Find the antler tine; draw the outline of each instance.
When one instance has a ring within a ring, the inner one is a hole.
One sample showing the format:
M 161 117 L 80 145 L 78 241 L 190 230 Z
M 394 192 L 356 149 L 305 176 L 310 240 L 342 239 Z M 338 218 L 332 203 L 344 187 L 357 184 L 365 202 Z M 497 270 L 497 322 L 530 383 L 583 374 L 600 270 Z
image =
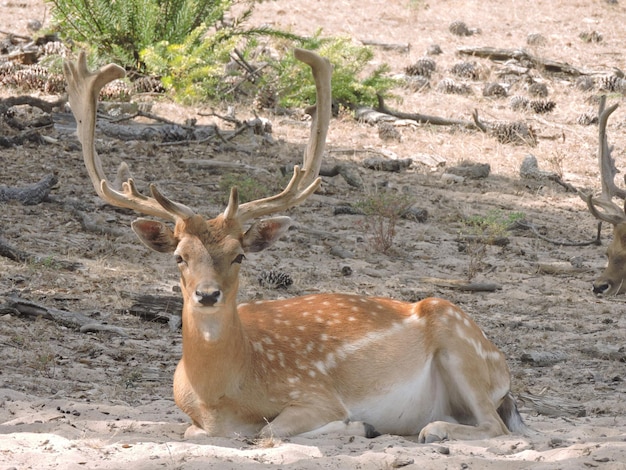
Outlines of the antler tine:
M 125 76 L 124 69 L 114 64 L 107 65 L 94 72 L 88 71 L 86 54 L 81 52 L 76 62 L 65 61 L 63 65 L 64 72 L 68 85 L 69 102 L 77 123 L 77 134 L 83 150 L 83 159 L 93 185 L 98 196 L 106 202 L 115 206 L 132 209 L 141 213 L 173 221 L 193 215 L 193 211 L 187 207 L 169 200 L 163 196 L 151 186 L 152 197 L 145 196 L 137 191 L 133 179 L 129 177 L 127 181 L 122 183 L 122 191 L 115 190 L 104 174 L 101 161 L 95 149 L 95 133 L 97 105 L 99 92 L 107 83 Z M 120 169 L 128 170 L 126 164 L 122 163 Z
M 313 118 L 309 138 L 303 159 L 303 169 L 295 165 L 293 175 L 287 187 L 278 195 L 238 205 L 237 190 L 232 188 L 228 206 L 223 214 L 227 218 L 237 218 L 240 222 L 267 215 L 293 207 L 301 203 L 317 189 L 321 183 L 319 175 L 326 139 L 330 122 L 332 101 L 331 86 L 332 67 L 329 61 L 314 52 L 302 49 L 295 49 L 294 54 L 297 59 L 305 63 L 311 67 L 316 87 L 316 105 L 308 110 Z
M 626 222 L 626 214 L 622 208 L 621 208 L 611 200 L 600 197 L 598 198 L 594 198 L 590 195 L 581 194 L 581 196 L 585 201 L 590 212 L 595 218 L 601 221 L 616 225 L 622 222 Z M 602 211 L 598 210 L 600 207 Z
M 617 197 L 622 199 L 626 198 L 626 192 L 615 185 L 614 179 L 617 171 L 611 156 L 611 149 L 608 144 L 606 132 L 607 123 L 610 116 L 617 108 L 619 104 L 615 104 L 605 109 L 606 101 L 606 96 L 602 95 L 600 98 L 599 108 L 598 131 L 599 138 L 598 159 L 600 169 L 601 185 L 601 195 L 597 198 L 579 191 L 579 194 L 586 203 L 591 214 L 599 220 L 610 223 L 614 225 L 626 221 L 626 215 L 625 211 L 612 201 L 613 197 Z

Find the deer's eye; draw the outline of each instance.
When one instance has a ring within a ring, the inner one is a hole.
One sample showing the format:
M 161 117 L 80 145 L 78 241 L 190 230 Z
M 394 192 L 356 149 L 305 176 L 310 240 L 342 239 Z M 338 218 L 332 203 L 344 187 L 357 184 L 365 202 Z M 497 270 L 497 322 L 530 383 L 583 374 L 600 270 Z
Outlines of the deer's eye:
M 183 257 L 181 255 L 177 254 L 175 256 L 175 260 L 178 265 L 185 263 L 185 261 Z
M 232 264 L 241 264 L 244 259 L 245 259 L 245 255 L 241 254 L 240 254 L 235 257 L 235 258 L 232 262 Z

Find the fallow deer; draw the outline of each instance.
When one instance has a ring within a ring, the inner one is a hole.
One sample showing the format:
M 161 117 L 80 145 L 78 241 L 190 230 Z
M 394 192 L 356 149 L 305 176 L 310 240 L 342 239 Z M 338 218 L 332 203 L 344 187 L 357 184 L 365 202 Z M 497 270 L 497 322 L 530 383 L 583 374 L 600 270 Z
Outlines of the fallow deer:
M 318 294 L 284 300 L 271 300 L 237 304 L 238 276 L 245 253 L 264 250 L 280 237 L 291 223 L 287 216 L 259 220 L 244 231 L 245 222 L 299 205 L 320 186 L 319 171 L 331 114 L 331 63 L 313 52 L 297 49 L 294 56 L 311 67 L 316 85 L 317 100 L 302 169 L 295 167 L 293 177 L 284 191 L 275 196 L 239 205 L 237 189 L 232 187 L 226 210 L 208 221 L 187 207 L 165 197 L 152 184 L 149 197 L 139 193 L 131 177 L 117 191 L 106 178 L 94 145 L 97 99 L 101 86 L 124 75 L 124 71 L 113 63 L 93 73 L 88 70 L 84 53 L 76 62 L 65 62 L 70 104 L 76 119 L 85 163 L 96 191 L 105 202 L 175 223 L 173 230 L 165 223 L 139 218 L 131 226 L 145 245 L 158 252 L 173 253 L 180 275 L 183 298 L 183 352 L 174 376 L 174 395 L 176 403 L 193 421 L 184 436 L 311 436 L 332 433 L 374 437 L 382 433 L 418 435 L 421 442 L 449 439 L 482 439 L 525 429 L 510 391 L 510 372 L 502 352 L 488 339 L 474 321 L 458 307 L 443 299 L 431 298 L 413 304 L 385 298 L 343 294 Z
M 621 207 L 613 202 L 613 198 L 626 199 L 626 191 L 616 186 L 615 181 L 616 169 L 607 140 L 606 129 L 609 116 L 617 109 L 618 103 L 606 108 L 606 96 L 603 95 L 600 100 L 598 125 L 599 131 L 599 141 L 598 156 L 601 179 L 601 195 L 596 197 L 580 192 L 581 197 L 586 201 L 589 210 L 594 217 L 603 222 L 610 223 L 613 227 L 613 237 L 606 251 L 608 263 L 601 275 L 593 283 L 593 293 L 599 296 L 611 296 L 626 293 L 626 207 Z

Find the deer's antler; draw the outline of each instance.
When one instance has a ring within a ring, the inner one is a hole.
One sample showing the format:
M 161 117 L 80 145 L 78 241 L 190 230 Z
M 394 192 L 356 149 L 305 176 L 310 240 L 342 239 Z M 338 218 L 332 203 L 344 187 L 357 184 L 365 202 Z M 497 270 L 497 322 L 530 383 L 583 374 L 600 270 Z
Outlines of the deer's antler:
M 601 192 L 600 196 L 596 197 L 584 193 L 580 190 L 579 194 L 586 203 L 591 214 L 599 220 L 616 225 L 622 222 L 626 222 L 626 214 L 625 210 L 613 202 L 614 196 L 626 200 L 626 191 L 616 186 L 614 180 L 617 172 L 613 158 L 611 156 L 611 148 L 608 144 L 606 132 L 606 129 L 609 116 L 617 109 L 618 104 L 615 104 L 605 109 L 606 101 L 606 95 L 600 97 L 598 126 L 599 128 L 599 140 L 598 157 L 601 179 Z
M 154 185 L 150 186 L 151 197 L 143 195 L 137 190 L 134 181 L 131 177 L 121 184 L 122 190 L 118 191 L 108 180 L 103 170 L 101 161 L 95 149 L 95 133 L 97 105 L 99 92 L 107 83 L 125 76 L 125 70 L 114 64 L 107 65 L 94 72 L 88 70 L 85 52 L 81 52 L 76 62 L 65 61 L 63 65 L 64 72 L 68 85 L 69 102 L 77 123 L 77 134 L 82 145 L 84 161 L 91 180 L 97 194 L 106 202 L 115 206 L 132 209 L 141 213 L 173 221 L 193 215 L 193 211 L 184 205 L 171 201 L 160 193 Z M 128 166 L 123 162 L 120 166 L 118 174 L 128 174 Z
M 332 100 L 331 91 L 331 82 L 332 68 L 330 62 L 326 59 L 313 52 L 297 48 L 294 52 L 295 57 L 311 67 L 316 87 L 317 99 L 316 105 L 307 111 L 313 116 L 309 140 L 303 158 L 303 168 L 294 167 L 294 173 L 288 185 L 280 194 L 270 197 L 249 202 L 239 205 L 236 187 L 231 190 L 228 206 L 224 212 L 225 218 L 236 218 L 242 223 L 248 220 L 288 209 L 301 203 L 317 189 L 321 182 L 319 175 L 325 143 L 330 121 Z

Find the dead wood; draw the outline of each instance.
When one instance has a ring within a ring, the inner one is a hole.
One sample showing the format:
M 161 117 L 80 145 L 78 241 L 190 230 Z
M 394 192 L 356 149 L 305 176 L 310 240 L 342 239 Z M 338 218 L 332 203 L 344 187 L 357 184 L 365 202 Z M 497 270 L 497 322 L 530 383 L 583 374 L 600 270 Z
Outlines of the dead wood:
M 560 362 L 567 360 L 567 356 L 562 353 L 558 353 L 550 351 L 539 350 L 537 351 L 530 351 L 526 352 L 521 355 L 520 360 L 522 363 L 526 363 L 538 367 L 546 367 L 551 366 Z
M 30 36 L 26 36 L 10 32 L 2 30 L 0 30 L 0 34 L 3 34 L 10 37 L 23 40 L 26 41 L 32 41 L 32 39 Z
M 5 203 L 9 201 L 17 201 L 25 205 L 34 205 L 39 204 L 47 199 L 50 191 L 58 182 L 57 175 L 51 174 L 46 176 L 36 183 L 22 187 L 17 188 L 13 187 L 0 186 L 0 203 Z
M 391 110 L 384 104 L 384 98 L 380 95 L 378 95 L 378 106 L 374 111 L 400 119 L 412 120 L 418 123 L 443 126 L 459 126 L 470 129 L 476 129 L 476 123 L 471 121 L 456 119 L 452 119 L 436 116 L 414 113 L 408 113 Z
M 146 321 L 164 323 L 169 324 L 171 330 L 175 330 L 179 329 L 182 323 L 182 315 L 183 301 L 179 296 L 163 295 L 138 294 L 130 292 L 123 292 L 122 296 L 130 298 L 133 303 L 127 310 L 128 313 L 137 316 Z
M 9 297 L 4 305 L 0 306 L 0 311 L 10 313 L 22 315 L 29 318 L 34 319 L 41 317 L 69 328 L 80 330 L 88 324 L 91 329 L 95 323 L 93 319 L 86 315 L 76 312 L 71 312 L 41 305 L 35 302 L 15 297 Z M 124 330 L 117 327 L 117 334 Z
M 342 176 L 348 185 L 358 188 L 362 188 L 363 184 L 359 174 L 355 170 L 349 166 L 344 164 L 337 164 L 333 166 L 322 166 L 318 175 L 327 177 Z
M 545 263 L 541 262 L 537 264 L 537 269 L 539 273 L 551 275 L 563 275 L 578 274 L 582 272 L 588 271 L 589 270 L 583 267 L 575 266 L 569 262 L 555 262 Z
M 584 75 L 586 72 L 569 64 L 552 60 L 534 55 L 522 49 L 508 49 L 489 47 L 481 47 L 463 46 L 456 49 L 460 55 L 465 55 L 483 58 L 487 58 L 491 60 L 503 62 L 509 60 L 515 60 L 526 66 L 530 66 L 541 69 L 547 72 L 556 73 L 561 73 L 574 76 Z
M 410 43 L 387 43 L 374 40 L 361 39 L 360 41 L 363 45 L 370 46 L 378 47 L 384 50 L 396 51 L 402 53 L 408 53 L 410 50 Z
M 507 237 L 494 237 L 471 235 L 462 235 L 457 238 L 458 242 L 464 243 L 468 243 L 490 245 L 503 247 L 510 244 L 510 239 Z
M 38 108 L 44 112 L 51 113 L 54 109 L 63 107 L 67 102 L 67 97 L 63 97 L 57 100 L 52 102 L 31 96 L 19 96 L 15 97 L 9 97 L 4 99 L 0 99 L 0 114 L 4 115 L 10 107 L 21 105 L 27 105 Z
M 382 171 L 395 172 L 399 172 L 411 166 L 413 162 L 410 158 L 395 160 L 386 159 L 382 158 L 368 158 L 363 160 L 362 164 L 365 168 L 375 170 Z
M 128 337 L 128 335 L 124 329 L 119 327 L 105 324 L 94 323 L 90 323 L 80 327 L 79 330 L 81 333 L 96 332 L 104 332 L 116 334 L 123 337 Z
M 208 170 L 215 174 L 219 174 L 225 172 L 233 172 L 237 171 L 246 172 L 270 174 L 270 171 L 264 168 L 254 166 L 239 162 L 215 160 L 211 159 L 181 159 L 181 162 L 193 169 L 199 169 Z
M 44 257 L 32 254 L 18 249 L 8 244 L 8 242 L 2 238 L 0 238 L 0 256 L 10 259 L 16 262 L 38 264 L 71 271 L 74 271 L 83 266 L 79 263 L 56 259 L 49 257 Z
M 601 244 L 600 235 L 600 227 L 598 227 L 596 238 L 590 241 L 582 242 L 574 242 L 567 240 L 558 240 L 549 238 L 539 232 L 538 228 L 535 225 L 525 221 L 517 221 L 509 228 L 512 229 L 519 228 L 523 229 L 527 229 L 531 230 L 534 235 L 543 240 L 550 243 L 561 246 L 578 246 L 599 245 Z
M 586 411 L 584 406 L 572 403 L 567 403 L 561 398 L 536 395 L 527 392 L 518 394 L 518 399 L 522 401 L 524 405 L 541 415 L 555 417 L 563 417 L 567 416 L 582 417 L 586 416 Z
M 620 345 L 615 345 L 598 344 L 588 347 L 582 348 L 581 351 L 591 357 L 607 361 L 615 361 L 623 363 L 626 362 L 626 351 L 624 347 Z
M 182 141 L 191 142 L 201 140 L 215 135 L 215 130 L 214 126 L 202 126 L 191 128 L 176 124 L 143 124 L 135 123 L 127 125 L 123 125 L 101 120 L 98 123 L 98 128 L 106 135 L 124 141 L 132 141 L 137 140 L 141 141 L 172 142 Z
M 437 286 L 466 291 L 479 292 L 494 292 L 502 289 L 502 286 L 494 283 L 467 283 L 466 281 L 455 279 L 447 279 L 431 277 L 423 277 L 418 279 L 419 281 L 425 283 L 433 284 Z
M 44 141 L 38 129 L 30 129 L 25 131 L 24 131 L 17 135 L 10 137 L 0 136 L 0 147 L 9 148 L 15 146 L 23 145 L 26 142 L 43 143 Z

